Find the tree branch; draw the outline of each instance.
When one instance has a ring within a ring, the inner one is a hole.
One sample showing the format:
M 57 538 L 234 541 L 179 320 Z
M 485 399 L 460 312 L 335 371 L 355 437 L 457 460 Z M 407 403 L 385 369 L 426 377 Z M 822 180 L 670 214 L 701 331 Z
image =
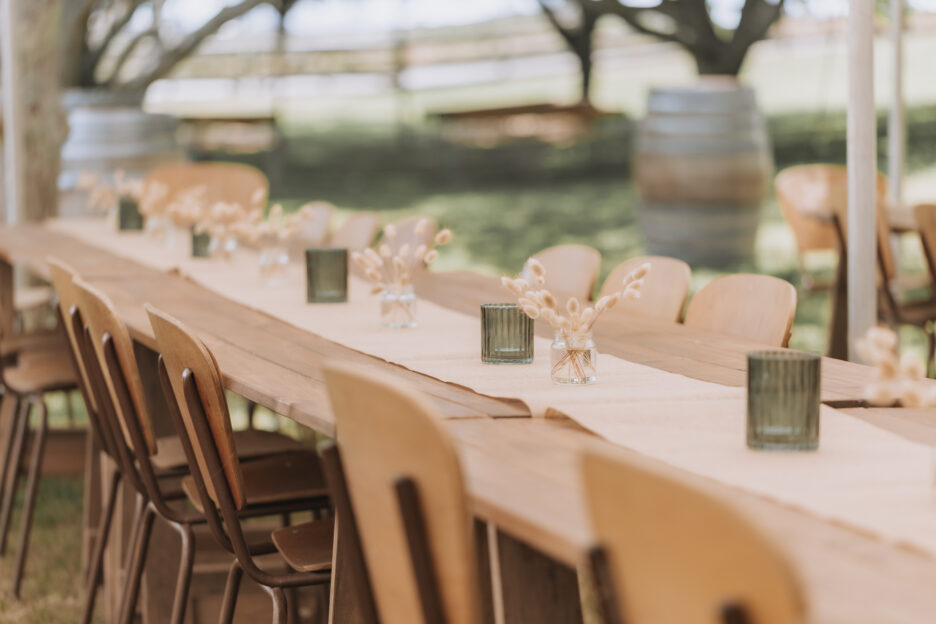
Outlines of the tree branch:
M 740 21 L 732 39 L 733 44 L 742 45 L 746 48 L 765 37 L 770 27 L 778 20 L 782 13 L 784 0 L 780 0 L 775 4 L 770 4 L 763 0 L 747 0 L 742 10 Z
M 247 13 L 254 8 L 262 4 L 271 4 L 278 5 L 277 0 L 243 0 L 240 3 L 223 8 L 218 13 L 199 28 L 181 41 L 179 45 L 165 53 L 159 60 L 156 67 L 127 83 L 127 88 L 143 90 L 154 81 L 166 75 L 180 62 L 190 54 L 209 36 L 213 34 L 225 23 Z
M 83 76 L 92 83 L 98 67 L 99 63 L 106 53 L 108 48 L 114 39 L 131 20 L 134 14 L 141 4 L 143 0 L 128 0 L 128 5 L 126 10 L 123 15 L 112 24 L 101 43 L 97 48 L 90 50 L 82 63 L 81 71 Z
M 137 34 L 124 48 L 116 60 L 113 69 L 109 78 L 101 84 L 107 87 L 113 86 L 119 78 L 120 72 L 123 67 L 130 57 L 134 50 L 144 39 L 152 37 L 158 38 L 158 29 L 154 26 Z
M 681 44 L 685 45 L 683 41 L 674 34 L 652 29 L 644 25 L 641 21 L 641 16 L 647 12 L 655 11 L 656 7 L 652 8 L 627 6 L 622 4 L 617 0 L 591 0 L 594 6 L 597 6 L 601 12 L 616 15 L 620 17 L 635 30 L 643 34 L 646 34 L 662 40 Z M 668 9 L 665 13 L 670 14 Z
M 573 33 L 562 24 L 558 19 L 553 9 L 546 4 L 545 0 L 539 0 L 540 6 L 553 27 L 566 41 L 569 46 L 575 48 L 576 43 Z

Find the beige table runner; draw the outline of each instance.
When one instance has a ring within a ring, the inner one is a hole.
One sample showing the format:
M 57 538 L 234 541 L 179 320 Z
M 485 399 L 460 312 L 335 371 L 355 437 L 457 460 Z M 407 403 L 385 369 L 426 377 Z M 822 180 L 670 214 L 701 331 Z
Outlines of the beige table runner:
M 562 413 L 610 441 L 691 472 L 796 507 L 895 543 L 911 545 L 936 557 L 936 491 L 933 487 L 933 462 L 930 448 L 904 439 L 832 409 L 823 406 L 820 449 L 815 453 L 793 454 L 750 451 L 744 444 L 744 390 L 700 381 L 629 362 L 602 353 L 599 358 L 599 383 L 586 387 L 558 387 L 548 381 L 548 341 L 537 338 L 535 362 L 529 366 L 486 366 L 481 364 L 478 320 L 422 300 L 419 304 L 419 327 L 414 330 L 388 330 L 381 327 L 377 298 L 369 296 L 367 284 L 351 279 L 349 303 L 311 306 L 304 303 L 304 269 L 291 266 L 285 287 L 273 288 L 263 286 L 256 263 L 247 252 L 235 263 L 188 259 L 187 252 L 166 253 L 95 223 L 67 223 L 52 226 L 94 245 L 154 267 L 177 269 L 208 289 L 328 339 L 444 381 L 460 384 L 490 397 L 523 399 L 534 414 Z
M 378 297 L 369 293 L 369 285 L 353 276 L 349 281 L 349 303 L 310 305 L 305 302 L 304 266 L 290 265 L 283 286 L 266 286 L 261 278 L 255 252 L 242 249 L 234 261 L 191 259 L 186 248 L 167 249 L 141 233 L 117 233 L 101 220 L 50 221 L 51 227 L 122 256 L 162 270 L 174 268 L 209 290 L 332 341 L 432 377 L 472 389 L 481 395 L 522 400 L 539 417 L 551 406 L 574 412 L 582 405 L 613 406 L 626 397 L 628 401 L 656 400 L 663 396 L 696 400 L 743 396 L 743 390 L 702 381 L 626 361 L 608 354 L 598 354 L 598 383 L 587 387 L 559 386 L 549 381 L 549 340 L 536 338 L 534 363 L 527 366 L 493 366 L 480 363 L 480 327 L 477 319 L 426 301 L 418 301 L 418 328 L 397 331 L 381 326 Z

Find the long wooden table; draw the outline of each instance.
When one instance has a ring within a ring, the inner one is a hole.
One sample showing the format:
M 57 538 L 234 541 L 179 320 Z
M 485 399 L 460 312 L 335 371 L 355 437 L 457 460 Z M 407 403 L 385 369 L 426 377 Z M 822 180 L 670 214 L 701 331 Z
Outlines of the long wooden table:
M 324 361 L 365 361 L 383 366 L 428 394 L 440 409 L 461 452 L 484 556 L 492 556 L 496 603 L 508 622 L 580 621 L 582 617 L 575 571 L 591 538 L 578 473 L 578 451 L 585 445 L 605 443 L 566 420 L 531 419 L 522 404 L 488 398 L 355 352 L 215 295 L 179 276 L 148 269 L 39 226 L 0 228 L 0 258 L 40 276 L 47 275 L 46 256 L 60 257 L 111 297 L 138 342 L 152 348 L 153 338 L 141 304 L 149 302 L 180 318 L 199 333 L 216 355 L 229 389 L 328 436 L 334 431 L 320 372 Z M 781 504 L 697 477 L 696 482 L 731 502 L 748 515 L 786 551 L 802 579 L 813 622 L 928 622 L 936 611 L 936 560 L 910 549 L 894 546 Z M 745 383 L 746 353 L 759 345 L 652 319 L 606 319 L 595 334 L 600 348 L 621 358 L 701 379 L 737 387 Z M 823 399 L 873 424 L 929 445 L 936 441 L 936 416 L 923 410 L 863 409 L 860 399 L 871 369 L 827 358 L 823 362 Z M 495 279 L 461 272 L 424 276 L 416 285 L 420 296 L 475 315 L 480 302 L 506 299 Z M 351 615 L 337 621 L 356 621 Z

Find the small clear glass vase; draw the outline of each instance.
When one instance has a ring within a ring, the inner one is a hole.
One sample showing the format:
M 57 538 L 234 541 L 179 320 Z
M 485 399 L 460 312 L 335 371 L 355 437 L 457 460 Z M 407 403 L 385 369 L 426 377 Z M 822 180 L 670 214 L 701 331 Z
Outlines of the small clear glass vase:
M 218 236 L 213 235 L 209 244 L 209 253 L 211 257 L 226 260 L 232 260 L 238 248 L 238 241 L 236 237 L 228 235 Z
M 287 279 L 287 275 L 290 259 L 288 249 L 282 245 L 266 245 L 261 248 L 259 256 L 259 265 L 260 273 L 265 284 L 272 287 L 285 285 Z
M 591 332 L 575 335 L 567 335 L 557 331 L 550 350 L 551 374 L 552 383 L 581 385 L 594 383 L 597 379 L 597 350 Z
M 380 295 L 381 318 L 384 326 L 390 328 L 412 328 L 417 325 L 416 308 L 416 298 L 412 285 L 404 286 L 389 286 Z

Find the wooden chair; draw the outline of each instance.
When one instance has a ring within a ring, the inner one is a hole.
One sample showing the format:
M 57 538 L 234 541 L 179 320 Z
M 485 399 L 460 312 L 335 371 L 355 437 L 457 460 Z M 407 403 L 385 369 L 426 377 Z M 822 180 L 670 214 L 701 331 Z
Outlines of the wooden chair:
M 932 281 L 931 290 L 936 294 L 936 204 L 921 204 L 914 207 L 914 212 L 930 277 Z M 936 339 L 931 327 L 926 333 L 928 353 L 927 358 L 927 367 L 932 368 L 936 351 Z M 931 319 L 936 319 L 936 310 L 934 310 Z
M 423 244 L 429 245 L 438 231 L 438 225 L 433 219 L 427 219 L 428 225 L 420 234 L 416 232 L 418 224 L 424 217 L 413 217 L 394 223 L 397 233 L 392 241 L 387 241 L 394 253 L 405 244 L 408 244 L 413 251 Z
M 833 224 L 809 216 L 809 212 L 822 212 L 834 208 L 837 204 L 846 202 L 843 188 L 838 185 L 836 170 L 826 165 L 799 165 L 784 169 L 776 175 L 774 182 L 775 191 L 784 217 L 793 232 L 797 248 L 797 257 L 802 277 L 803 286 L 807 290 L 831 287 L 830 283 L 818 283 L 806 268 L 805 258 L 809 253 L 817 251 L 838 251 L 839 241 Z
M 160 351 L 160 378 L 191 469 L 191 475 L 183 480 L 183 487 L 191 502 L 203 513 L 218 543 L 236 556 L 229 575 L 219 622 L 232 622 L 241 578 L 244 571 L 272 596 L 274 622 L 286 624 L 288 608 L 285 589 L 329 583 L 334 521 L 329 518 L 281 528 L 272 532 L 269 539 L 259 543 L 248 541 L 241 520 L 252 515 L 321 509 L 328 501 L 320 465 L 315 457 L 307 453 L 253 461 L 242 465 L 237 454 L 220 372 L 212 354 L 196 336 L 177 320 L 147 305 L 147 310 Z M 260 568 L 253 557 L 277 552 L 296 572 L 273 572 Z
M 631 259 L 618 265 L 605 280 L 600 295 L 604 296 L 620 290 L 623 280 L 630 272 L 644 264 L 651 264 L 651 270 L 645 281 L 640 293 L 640 298 L 635 300 L 629 299 L 620 301 L 608 314 L 634 314 L 666 320 L 680 321 L 689 293 L 691 277 L 691 270 L 688 264 L 681 260 L 663 256 L 645 256 Z
M 138 513 L 133 533 L 132 559 L 129 564 L 118 622 L 129 624 L 133 618 L 154 519 L 158 515 L 179 533 L 182 543 L 182 554 L 171 621 L 176 624 L 184 620 L 195 553 L 193 526 L 207 521 L 202 513 L 191 513 L 172 502 L 184 496 L 179 489 L 167 489 L 159 480 L 164 477 L 183 474 L 188 465 L 181 438 L 176 437 L 156 438 L 131 339 L 126 326 L 116 313 L 111 302 L 104 294 L 77 277 L 73 282 L 77 295 L 79 312 L 86 323 L 90 342 L 106 386 L 105 400 L 113 416 L 117 450 L 123 457 L 123 473 L 134 474 L 133 484 L 144 504 Z M 259 471 L 264 463 L 290 460 L 307 455 L 298 443 L 276 433 L 248 430 L 231 439 L 239 443 L 237 450 L 245 456 L 257 458 L 255 468 Z M 313 470 L 315 465 L 306 465 L 308 469 Z
M 596 543 L 589 556 L 606 624 L 644 624 L 667 623 L 696 624 L 792 624 L 804 621 L 804 605 L 797 580 L 781 553 L 746 518 L 723 502 L 635 455 L 590 448 L 584 452 L 582 464 L 585 495 Z
M 792 324 L 796 313 L 797 295 L 795 288 L 784 280 L 766 275 L 746 274 L 733 274 L 714 279 L 696 293 L 690 302 L 685 317 L 685 325 L 741 338 L 762 344 L 784 348 L 789 342 Z
M 165 185 L 169 192 L 158 202 L 164 205 L 174 200 L 178 193 L 197 187 L 205 187 L 205 199 L 210 205 L 219 202 L 238 203 L 246 208 L 262 209 L 266 204 L 269 192 L 269 183 L 264 173 L 256 168 L 245 164 L 222 162 L 197 162 L 161 165 L 150 170 L 145 179 L 147 183 L 157 182 Z
M 290 242 L 289 246 L 290 256 L 295 260 L 301 260 L 307 248 L 322 247 L 328 238 L 334 208 L 331 204 L 323 202 L 315 202 L 304 207 L 306 217 L 297 233 Z
M 55 392 L 65 392 L 67 397 L 77 386 L 78 380 L 60 328 L 54 332 L 44 332 L 35 335 L 13 333 L 15 312 L 14 307 L 13 270 L 10 264 L 3 261 L 0 265 L 0 379 L 2 383 L 4 408 L 8 415 L 3 434 L 3 448 L 0 457 L 0 490 L 2 497 L 0 504 L 0 555 L 6 554 L 15 497 L 21 477 L 26 476 L 25 500 L 20 525 L 20 534 L 12 584 L 12 595 L 18 600 L 25 569 L 36 499 L 48 431 L 48 418 L 45 395 Z M 27 473 L 23 475 L 22 466 L 28 436 L 32 439 L 32 450 Z M 29 418 L 33 406 L 38 410 L 38 424 L 30 436 Z
M 359 212 L 348 217 L 332 235 L 329 241 L 329 247 L 344 248 L 354 251 L 362 250 L 372 245 L 377 236 L 380 226 L 379 216 L 373 212 Z
M 586 245 L 570 245 L 551 246 L 532 256 L 544 265 L 546 272 L 546 287 L 558 298 L 561 304 L 571 297 L 575 297 L 583 302 L 590 301 L 596 283 L 601 262 L 600 252 Z
M 325 378 L 336 422 L 337 443 L 380 621 L 386 624 L 421 622 L 436 624 L 477 624 L 480 620 L 480 587 L 472 536 L 472 527 L 461 469 L 453 444 L 441 425 L 441 417 L 421 396 L 401 386 L 399 379 L 346 368 L 326 367 Z

